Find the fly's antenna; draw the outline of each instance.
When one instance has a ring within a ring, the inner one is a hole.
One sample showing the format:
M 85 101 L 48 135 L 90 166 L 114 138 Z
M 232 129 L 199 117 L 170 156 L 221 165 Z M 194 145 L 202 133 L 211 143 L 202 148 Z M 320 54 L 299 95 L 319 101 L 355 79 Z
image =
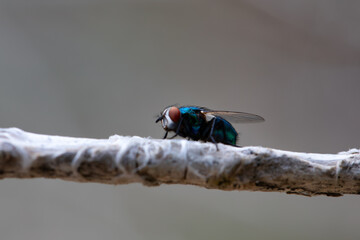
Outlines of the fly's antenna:
M 163 118 L 162 114 L 161 116 L 157 116 L 157 118 L 155 122 L 156 123 L 162 120 Z

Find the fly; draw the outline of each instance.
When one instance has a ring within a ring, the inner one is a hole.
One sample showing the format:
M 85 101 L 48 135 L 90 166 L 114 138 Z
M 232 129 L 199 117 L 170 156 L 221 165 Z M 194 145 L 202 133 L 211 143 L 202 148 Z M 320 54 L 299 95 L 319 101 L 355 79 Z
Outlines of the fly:
M 176 134 L 169 139 L 179 136 L 197 141 L 200 140 L 207 142 L 211 140 L 214 144 L 221 143 L 229 145 L 236 146 L 238 134 L 230 122 L 237 123 L 241 123 L 260 122 L 265 121 L 263 117 L 251 113 L 228 111 L 217 111 L 202 107 L 190 106 L 181 106 L 183 107 L 170 106 L 163 110 L 159 117 L 157 118 L 156 123 L 161 121 L 162 126 L 166 132 L 164 138 L 165 140 L 171 130 Z

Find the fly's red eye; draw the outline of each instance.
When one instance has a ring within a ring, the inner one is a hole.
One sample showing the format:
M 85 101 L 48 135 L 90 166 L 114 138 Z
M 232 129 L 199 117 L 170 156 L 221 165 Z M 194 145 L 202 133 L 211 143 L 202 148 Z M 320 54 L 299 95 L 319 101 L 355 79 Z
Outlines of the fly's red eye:
M 174 122 L 178 122 L 180 118 L 181 112 L 180 114 L 180 110 L 176 107 L 170 107 L 169 111 L 169 115 L 170 119 Z

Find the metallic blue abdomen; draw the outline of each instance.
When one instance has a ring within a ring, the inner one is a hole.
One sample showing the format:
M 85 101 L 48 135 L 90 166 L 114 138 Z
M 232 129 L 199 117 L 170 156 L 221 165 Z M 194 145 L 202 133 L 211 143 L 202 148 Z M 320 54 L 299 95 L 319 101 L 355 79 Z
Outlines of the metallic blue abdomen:
M 227 121 L 217 116 L 213 132 L 213 135 L 215 139 L 217 142 L 221 142 L 227 144 L 234 145 L 235 147 L 236 143 L 238 134 L 231 124 Z

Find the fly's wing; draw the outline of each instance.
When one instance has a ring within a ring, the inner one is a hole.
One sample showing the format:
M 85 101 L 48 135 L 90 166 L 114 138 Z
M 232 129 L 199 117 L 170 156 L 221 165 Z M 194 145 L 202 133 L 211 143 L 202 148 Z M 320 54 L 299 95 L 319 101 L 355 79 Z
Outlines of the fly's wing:
M 204 114 L 209 114 L 214 116 L 218 116 L 230 122 L 237 123 L 251 123 L 262 122 L 266 120 L 262 117 L 254 114 L 242 112 L 226 111 L 205 110 L 204 110 L 203 113 Z

